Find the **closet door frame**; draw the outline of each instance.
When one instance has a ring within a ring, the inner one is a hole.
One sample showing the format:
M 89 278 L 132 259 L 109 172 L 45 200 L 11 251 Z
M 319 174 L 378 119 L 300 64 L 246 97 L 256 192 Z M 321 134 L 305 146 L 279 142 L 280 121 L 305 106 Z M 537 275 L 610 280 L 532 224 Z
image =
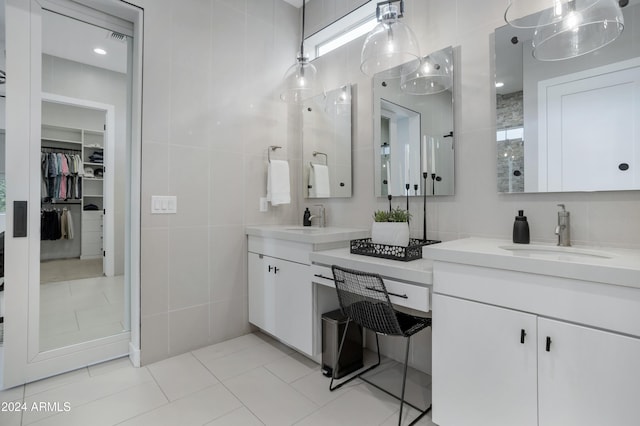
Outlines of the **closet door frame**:
M 120 0 L 80 0 L 76 3 L 65 0 L 6 0 L 7 60 L 7 73 L 13 76 L 7 83 L 7 209 L 5 311 L 5 333 L 4 346 L 0 352 L 0 390 L 128 354 L 134 365 L 140 366 L 140 214 L 142 55 L 142 9 Z M 41 131 L 42 9 L 63 10 L 69 15 L 72 9 L 82 8 L 78 2 L 122 17 L 122 22 L 133 22 L 133 30 L 129 33 L 134 37 L 131 72 L 132 76 L 129 160 L 130 180 L 127 185 L 127 205 L 125 228 L 125 274 L 130 280 L 130 295 L 125 307 L 130 313 L 131 331 L 100 339 L 45 352 L 38 351 L 38 333 L 32 333 L 39 325 L 40 214 L 40 157 Z M 28 237 L 22 238 L 14 237 L 12 232 L 14 215 L 13 201 L 28 200 Z

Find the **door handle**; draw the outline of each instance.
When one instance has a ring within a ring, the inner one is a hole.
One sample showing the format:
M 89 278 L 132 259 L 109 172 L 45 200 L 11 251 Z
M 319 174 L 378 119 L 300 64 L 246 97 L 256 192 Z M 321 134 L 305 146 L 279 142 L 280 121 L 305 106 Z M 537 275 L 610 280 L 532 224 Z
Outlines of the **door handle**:
M 550 352 L 550 349 L 552 341 L 550 337 L 548 335 L 546 338 L 546 351 L 549 352 Z
M 14 208 L 13 215 L 14 213 L 13 222 L 13 238 L 22 237 L 27 237 L 27 218 L 28 212 L 27 205 L 27 201 L 14 201 L 13 204 Z
M 523 344 L 525 343 L 525 339 L 526 333 L 524 329 L 521 329 L 520 341 L 522 345 Z

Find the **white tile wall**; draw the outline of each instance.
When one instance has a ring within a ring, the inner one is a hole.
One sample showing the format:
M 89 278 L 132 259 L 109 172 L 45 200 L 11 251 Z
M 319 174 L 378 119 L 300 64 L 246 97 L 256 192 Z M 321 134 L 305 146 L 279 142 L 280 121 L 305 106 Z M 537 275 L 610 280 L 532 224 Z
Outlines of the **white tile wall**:
M 249 329 L 247 319 L 246 282 L 243 225 L 261 223 L 299 223 L 305 206 L 300 181 L 300 130 L 296 112 L 277 100 L 282 73 L 294 62 L 299 41 L 300 11 L 281 0 L 134 0 L 145 9 L 145 47 L 144 64 L 142 206 L 147 206 L 151 195 L 178 195 L 178 215 L 168 218 L 142 213 L 142 307 L 142 360 L 145 364 L 206 342 L 213 343 L 246 333 Z M 407 20 L 417 34 L 424 53 L 452 45 L 458 47 L 459 70 L 456 97 L 456 195 L 429 200 L 428 211 L 429 236 L 446 240 L 471 235 L 509 238 L 517 209 L 524 209 L 530 221 L 532 240 L 553 241 L 556 203 L 564 202 L 572 213 L 572 236 L 575 241 L 594 244 L 640 247 L 640 203 L 637 191 L 614 193 L 500 195 L 496 193 L 491 33 L 502 24 L 505 0 L 406 0 Z M 325 201 L 329 225 L 339 226 L 369 226 L 373 209 L 385 207 L 387 200 L 374 198 L 371 99 L 371 81 L 358 70 L 362 38 L 314 62 L 327 89 L 349 82 L 356 83 L 353 152 L 353 198 Z M 269 145 L 283 145 L 276 155 L 291 160 L 293 204 L 271 209 L 266 213 L 258 212 L 258 198 L 265 195 L 266 173 L 266 150 Z M 307 10 L 307 33 L 312 33 L 364 1 L 310 0 Z M 411 201 L 416 234 L 421 235 L 421 199 Z M 188 322 L 203 317 L 206 308 L 209 324 L 190 327 Z

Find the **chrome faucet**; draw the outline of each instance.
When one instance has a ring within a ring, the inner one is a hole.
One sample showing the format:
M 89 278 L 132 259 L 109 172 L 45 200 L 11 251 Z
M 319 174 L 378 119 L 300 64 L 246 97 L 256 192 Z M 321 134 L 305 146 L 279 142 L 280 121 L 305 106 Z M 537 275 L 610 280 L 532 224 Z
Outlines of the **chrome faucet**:
M 561 207 L 562 210 L 558 212 L 558 224 L 555 229 L 555 234 L 558 235 L 558 246 L 571 246 L 570 237 L 570 214 L 565 208 L 565 204 L 558 204 L 558 207 Z
M 310 216 L 309 220 L 316 219 L 318 219 L 318 227 L 322 228 L 326 226 L 326 218 L 325 209 L 323 205 L 322 204 L 318 204 L 313 206 L 318 207 L 318 213 L 319 214 Z

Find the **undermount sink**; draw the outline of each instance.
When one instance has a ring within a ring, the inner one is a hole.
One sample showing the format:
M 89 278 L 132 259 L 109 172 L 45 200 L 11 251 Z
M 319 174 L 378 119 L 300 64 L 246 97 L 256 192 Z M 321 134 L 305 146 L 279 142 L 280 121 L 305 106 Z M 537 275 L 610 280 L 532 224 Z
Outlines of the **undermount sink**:
M 595 250 L 589 250 L 571 247 L 570 247 L 535 245 L 509 245 L 505 246 L 500 246 L 501 249 L 509 251 L 516 255 L 536 257 L 541 257 L 549 259 L 553 258 L 558 260 L 587 259 L 611 259 L 612 255 L 608 253 Z

